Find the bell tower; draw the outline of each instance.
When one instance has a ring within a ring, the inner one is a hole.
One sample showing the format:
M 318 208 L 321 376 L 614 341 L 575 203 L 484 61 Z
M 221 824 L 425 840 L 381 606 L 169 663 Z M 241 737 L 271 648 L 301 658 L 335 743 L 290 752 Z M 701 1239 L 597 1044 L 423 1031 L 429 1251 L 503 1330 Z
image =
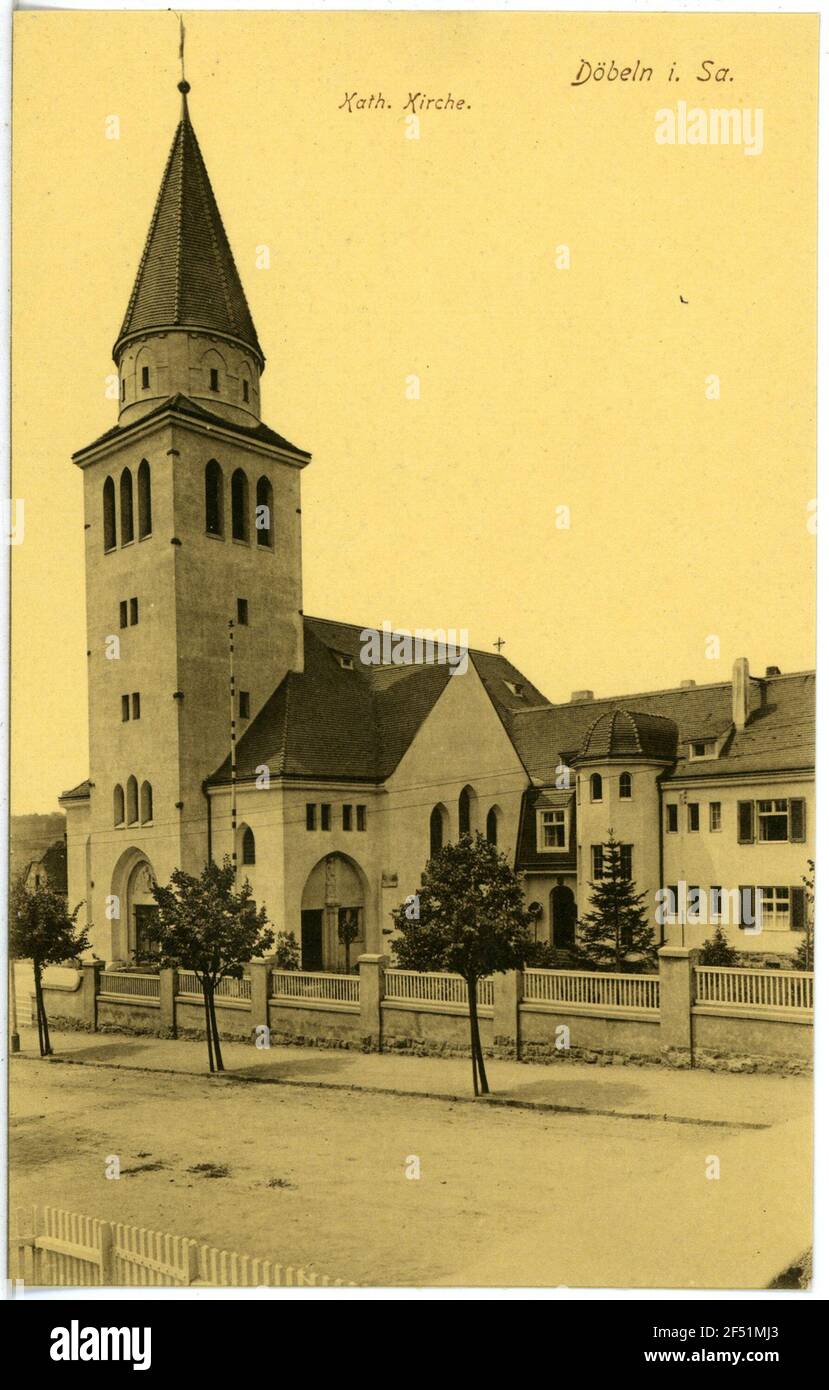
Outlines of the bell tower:
M 120 381 L 119 414 L 114 428 L 72 456 L 84 477 L 86 593 L 89 677 L 91 908 L 99 941 L 107 898 L 117 897 L 141 855 L 161 882 L 175 866 L 198 873 L 208 857 L 207 804 L 202 782 L 226 759 L 230 740 L 229 621 L 235 624 L 236 729 L 240 735 L 289 670 L 303 669 L 300 503 L 300 476 L 311 457 L 262 422 L 259 384 L 266 364 L 188 110 L 189 83 L 181 81 L 182 108 L 133 288 L 113 353 Z M 127 904 L 100 953 L 121 959 L 134 949 L 135 926 Z

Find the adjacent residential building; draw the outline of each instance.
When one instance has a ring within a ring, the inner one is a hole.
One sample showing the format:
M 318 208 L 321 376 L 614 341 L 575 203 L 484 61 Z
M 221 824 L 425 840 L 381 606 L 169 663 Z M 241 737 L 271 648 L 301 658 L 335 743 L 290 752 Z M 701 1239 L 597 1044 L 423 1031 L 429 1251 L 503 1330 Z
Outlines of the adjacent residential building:
M 303 614 L 301 562 L 301 478 L 312 457 L 262 421 L 260 387 L 265 361 L 191 121 L 183 82 L 182 109 L 126 314 L 113 351 L 120 382 L 119 415 L 113 428 L 74 455 L 84 486 L 90 754 L 89 778 L 59 798 L 67 817 L 69 901 L 82 901 L 97 956 L 124 963 L 144 948 L 154 917 L 152 883 L 232 853 L 276 928 L 297 934 L 306 970 L 344 968 L 341 925 L 357 926 L 350 956 L 393 949 L 391 911 L 418 889 L 426 862 L 441 844 L 478 829 L 523 873 L 539 937 L 567 950 L 601 864 L 601 846 L 612 827 L 660 937 L 693 941 L 711 932 L 678 904 L 672 923 L 658 920 L 658 892 L 666 886 L 747 887 L 766 910 L 763 932 L 749 937 L 751 913 L 731 931 L 738 943 L 784 952 L 795 948 L 805 909 L 800 880 L 813 849 L 813 676 L 752 675 L 738 661 L 732 682 L 596 701 L 585 691 L 563 706 L 551 703 L 501 654 L 470 651 L 458 662 L 440 640 L 412 656 L 396 643 L 390 657 L 370 655 L 369 629 Z

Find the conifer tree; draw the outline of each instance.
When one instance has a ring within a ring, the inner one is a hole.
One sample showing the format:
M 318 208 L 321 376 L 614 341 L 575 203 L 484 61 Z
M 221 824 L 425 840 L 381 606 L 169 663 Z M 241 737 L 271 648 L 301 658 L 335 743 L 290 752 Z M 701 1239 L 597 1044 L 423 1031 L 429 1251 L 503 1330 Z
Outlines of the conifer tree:
M 614 838 L 613 829 L 608 829 L 608 841 L 602 845 L 603 870 L 601 878 L 591 882 L 591 909 L 578 924 L 577 951 L 588 962 L 620 971 L 633 964 L 632 957 L 639 963 L 653 963 L 655 942 L 644 904 L 645 894 L 637 894 L 634 881 L 625 875 L 622 860 L 622 845 Z

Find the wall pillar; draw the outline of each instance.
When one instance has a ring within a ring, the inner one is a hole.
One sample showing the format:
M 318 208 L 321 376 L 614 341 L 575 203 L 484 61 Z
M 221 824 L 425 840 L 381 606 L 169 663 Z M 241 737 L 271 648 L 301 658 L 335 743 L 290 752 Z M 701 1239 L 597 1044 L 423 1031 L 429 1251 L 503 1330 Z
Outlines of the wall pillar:
M 82 1008 L 84 1025 L 91 1031 L 97 1031 L 97 999 L 99 991 L 99 980 L 100 974 L 104 967 L 104 962 L 100 960 L 83 960 L 81 964 L 82 988 Z
M 160 1007 L 159 1030 L 164 1035 L 176 1037 L 176 997 L 178 990 L 178 972 L 175 968 L 163 969 L 159 972 L 159 991 Z
M 364 1050 L 378 1052 L 382 1050 L 382 1002 L 385 995 L 385 973 L 388 963 L 388 957 L 383 954 L 370 954 L 362 954 L 358 959 L 360 982 L 360 998 L 361 1032 Z
M 658 952 L 660 984 L 660 1049 L 664 1060 L 675 1066 L 693 1066 L 692 1008 L 695 996 L 694 968 L 699 955 L 699 949 L 679 946 L 663 946 Z
M 250 1016 L 251 1032 L 255 1042 L 257 1037 L 268 1037 L 268 1034 L 256 1034 L 257 1028 L 269 1027 L 269 1016 L 270 978 L 274 963 L 274 958 L 250 961 L 248 968 L 251 984 L 251 1012 Z
M 520 1023 L 519 1008 L 523 995 L 523 969 L 495 973 L 494 978 L 493 1043 L 495 1055 L 515 1059 L 520 1059 Z

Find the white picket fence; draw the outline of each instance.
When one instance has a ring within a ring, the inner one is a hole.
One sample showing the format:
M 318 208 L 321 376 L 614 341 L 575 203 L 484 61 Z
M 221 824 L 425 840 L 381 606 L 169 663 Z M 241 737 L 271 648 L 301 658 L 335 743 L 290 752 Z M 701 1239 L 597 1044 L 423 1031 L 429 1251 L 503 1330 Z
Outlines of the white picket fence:
M 463 1008 L 468 1008 L 468 994 L 466 981 L 459 975 L 436 972 L 424 972 L 390 969 L 385 973 L 385 998 L 390 1001 L 430 1005 L 446 1004 Z M 478 1007 L 483 1010 L 492 1010 L 494 1003 L 494 984 L 492 978 L 478 980 L 476 995 Z
M 291 971 L 271 971 L 271 992 L 274 999 L 314 1000 L 343 1005 L 360 1006 L 360 981 L 358 975 Z
M 227 977 L 218 982 L 214 997 L 218 1000 L 230 1000 L 238 1002 L 251 1002 L 251 983 L 249 977 L 244 976 L 240 979 Z M 202 987 L 196 972 L 191 970 L 178 970 L 177 997 L 203 1002 Z
M 159 976 L 155 974 L 126 971 L 104 971 L 100 973 L 99 986 L 99 995 L 122 999 L 158 1000 L 160 996 L 160 987 Z
M 51 1207 L 34 1207 L 17 1212 L 17 1231 L 11 1242 L 10 1277 L 32 1287 L 190 1287 L 199 1285 L 222 1287 L 343 1287 L 346 1282 L 306 1269 L 226 1251 L 184 1237 L 119 1223 L 108 1222 Z
M 719 1008 L 729 1012 L 756 1009 L 771 1010 L 782 1013 L 794 1011 L 809 1012 L 813 1010 L 814 974 L 808 972 L 726 967 L 696 966 L 696 1004 Z
M 660 999 L 658 975 L 639 975 L 563 970 L 526 969 L 524 973 L 524 1000 L 533 1003 L 563 1005 L 585 1008 L 624 1012 L 637 1011 L 658 1012 Z

